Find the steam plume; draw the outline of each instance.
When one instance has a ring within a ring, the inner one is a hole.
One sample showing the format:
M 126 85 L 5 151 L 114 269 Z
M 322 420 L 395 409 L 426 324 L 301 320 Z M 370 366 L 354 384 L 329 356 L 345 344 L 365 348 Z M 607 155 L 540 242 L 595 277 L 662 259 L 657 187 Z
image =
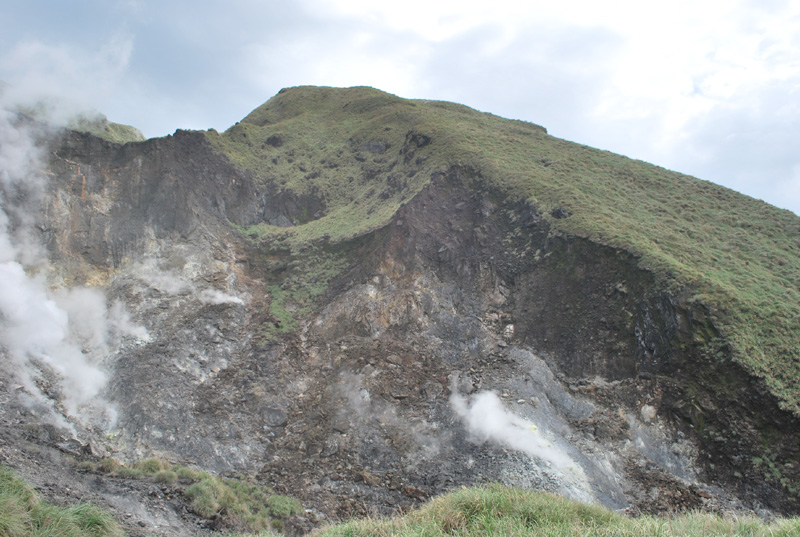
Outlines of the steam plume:
M 79 421 L 96 417 L 107 421 L 115 413 L 99 396 L 108 378 L 100 365 L 109 353 L 109 337 L 131 335 L 141 338 L 147 335 L 141 328 L 134 327 L 121 307 L 115 306 L 109 312 L 104 294 L 98 289 L 64 289 L 49 293 L 45 280 L 48 261 L 42 246 L 36 238 L 34 223 L 40 212 L 40 202 L 47 185 L 42 169 L 42 139 L 47 133 L 42 126 L 26 120 L 0 102 L 0 367 L 21 385 L 27 397 L 52 410 L 56 419 L 63 424 L 56 414 L 63 414 Z
M 456 414 L 465 424 L 471 435 L 480 442 L 491 441 L 522 452 L 549 463 L 561 470 L 575 469 L 576 465 L 572 459 L 543 435 L 542 431 L 533 423 L 506 410 L 498 396 L 492 392 L 481 392 L 468 399 L 454 390 L 450 398 L 450 402 Z
M 532 422 L 522 418 L 507 410 L 496 393 L 484 391 L 468 397 L 458 393 L 456 380 L 453 385 L 450 403 L 457 416 L 463 421 L 471 435 L 479 442 L 492 442 L 526 454 L 537 460 L 545 463 L 545 472 L 555 478 L 561 493 L 569 497 L 583 501 L 591 502 L 595 500 L 591 485 L 583 468 L 572 459 L 558 444 L 555 438 Z
M 218 305 L 221 304 L 244 304 L 243 300 L 240 298 L 223 292 L 216 289 L 204 289 L 199 296 L 200 301 L 206 304 Z
M 193 282 L 173 270 L 161 270 L 152 263 L 141 263 L 136 268 L 136 275 L 152 287 L 168 295 L 191 295 L 204 304 L 216 305 L 227 304 L 243 305 L 245 301 L 241 298 L 211 287 L 201 289 Z

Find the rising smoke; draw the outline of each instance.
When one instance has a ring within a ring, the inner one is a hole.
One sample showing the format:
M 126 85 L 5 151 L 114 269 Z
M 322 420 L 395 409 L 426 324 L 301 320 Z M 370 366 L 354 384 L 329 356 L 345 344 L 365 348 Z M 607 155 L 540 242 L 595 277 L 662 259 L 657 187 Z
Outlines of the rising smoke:
M 244 304 L 244 301 L 240 298 L 212 288 L 201 291 L 198 297 L 201 302 L 205 304 L 217 305 L 224 304 Z
M 464 424 L 474 440 L 481 443 L 490 442 L 526 454 L 538 462 L 538 466 L 558 483 L 558 489 L 562 494 L 583 501 L 593 501 L 593 493 L 587 476 L 582 467 L 559 445 L 561 440 L 548 431 L 506 409 L 501 400 L 494 392 L 485 391 L 469 396 L 458 393 L 457 378 L 451 388 L 450 403 L 455 413 Z
M 189 295 L 194 297 L 203 304 L 217 305 L 228 304 L 242 305 L 246 302 L 241 298 L 211 287 L 201 289 L 192 281 L 173 270 L 163 270 L 159 268 L 152 262 L 145 262 L 137 264 L 135 271 L 136 275 L 153 288 L 167 295 Z
M 524 453 L 546 462 L 561 470 L 566 470 L 577 467 L 575 462 L 561 449 L 554 445 L 552 441 L 545 436 L 543 431 L 535 424 L 514 414 L 506 409 L 500 399 L 494 392 L 484 391 L 469 397 L 460 394 L 454 388 L 450 398 L 451 405 L 456 414 L 465 424 L 470 434 L 479 442 L 491 441 Z
M 536 461 L 540 470 L 551 478 L 555 490 L 564 495 L 581 501 L 590 502 L 596 501 L 591 484 L 583 468 L 561 446 L 566 440 L 507 410 L 495 392 L 484 391 L 470 396 L 461 395 L 458 391 L 456 379 L 451 388 L 450 405 L 466 427 L 473 439 L 479 442 L 489 442 L 524 453 Z
M 121 304 L 109 306 L 101 289 L 82 288 L 50 290 L 46 284 L 48 258 L 36 232 L 36 221 L 41 213 L 40 205 L 47 183 L 43 169 L 43 139 L 49 132 L 41 123 L 30 121 L 0 99 L 0 367 L 6 376 L 20 385 L 18 392 L 30 405 L 62 425 L 66 424 L 65 418 L 83 424 L 99 422 L 108 425 L 115 415 L 113 408 L 100 396 L 108 378 L 102 367 L 121 337 L 147 338 L 146 330 L 133 324 Z

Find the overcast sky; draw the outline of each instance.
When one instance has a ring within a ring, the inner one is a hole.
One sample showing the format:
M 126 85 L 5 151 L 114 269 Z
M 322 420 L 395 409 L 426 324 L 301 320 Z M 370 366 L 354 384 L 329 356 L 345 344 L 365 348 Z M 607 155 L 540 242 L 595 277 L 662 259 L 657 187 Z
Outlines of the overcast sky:
M 213 0 L 4 0 L 0 5 L 0 78 L 24 93 L 51 92 L 106 113 L 112 121 L 135 125 L 149 137 L 169 134 L 180 128 L 224 130 L 284 87 L 300 85 L 371 86 L 405 97 L 455 101 L 502 116 L 543 124 L 552 135 L 619 153 L 722 184 L 800 214 L 800 0 L 672 0 L 668 2 L 575 0 L 515 0 L 469 1 L 405 0 L 399 3 L 376 0 Z

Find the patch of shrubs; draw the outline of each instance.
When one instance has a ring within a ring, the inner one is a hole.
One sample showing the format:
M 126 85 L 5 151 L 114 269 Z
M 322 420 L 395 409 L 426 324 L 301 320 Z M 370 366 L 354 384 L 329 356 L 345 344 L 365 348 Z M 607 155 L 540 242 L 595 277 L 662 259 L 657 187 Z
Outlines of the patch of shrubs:
M 150 458 L 138 461 L 131 466 L 127 466 L 112 458 L 104 458 L 97 462 L 82 462 L 77 465 L 82 469 L 129 479 L 150 479 L 159 484 L 186 486 L 182 492 L 191 511 L 204 518 L 216 518 L 230 528 L 242 531 L 263 532 L 271 530 L 281 530 L 285 519 L 303 512 L 302 506 L 298 500 L 287 496 L 277 495 L 244 476 L 233 479 L 214 476 L 207 472 L 202 472 L 180 465 L 173 465 L 166 461 L 156 458 Z

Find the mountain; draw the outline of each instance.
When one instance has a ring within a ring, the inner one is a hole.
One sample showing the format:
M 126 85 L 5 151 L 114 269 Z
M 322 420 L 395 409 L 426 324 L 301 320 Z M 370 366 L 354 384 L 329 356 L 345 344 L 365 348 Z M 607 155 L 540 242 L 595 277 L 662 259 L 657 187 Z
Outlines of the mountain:
M 800 217 L 720 186 L 550 136 L 543 127 L 495 116 L 452 103 L 403 99 L 369 88 L 287 88 L 225 132 L 178 131 L 172 136 L 122 144 L 74 130 L 55 131 L 30 118 L 9 116 L 2 127 L 24 134 L 29 143 L 3 149 L 29 152 L 28 166 L 9 164 L 3 188 L 3 305 L 0 460 L 57 497 L 60 483 L 128 518 L 132 530 L 190 536 L 199 514 L 187 504 L 185 484 L 140 484 L 96 469 L 110 459 L 129 466 L 150 456 L 224 476 L 241 475 L 301 501 L 307 513 L 286 524 L 289 532 L 301 532 L 325 519 L 395 512 L 462 485 L 496 482 L 549 491 L 635 513 L 692 510 L 754 510 L 762 515 L 800 512 Z
M 106 116 L 101 114 L 92 115 L 82 114 L 71 118 L 67 125 L 68 128 L 76 131 L 89 133 L 99 137 L 104 138 L 113 142 L 122 143 L 144 141 L 145 138 L 141 131 L 131 126 L 110 122 Z

